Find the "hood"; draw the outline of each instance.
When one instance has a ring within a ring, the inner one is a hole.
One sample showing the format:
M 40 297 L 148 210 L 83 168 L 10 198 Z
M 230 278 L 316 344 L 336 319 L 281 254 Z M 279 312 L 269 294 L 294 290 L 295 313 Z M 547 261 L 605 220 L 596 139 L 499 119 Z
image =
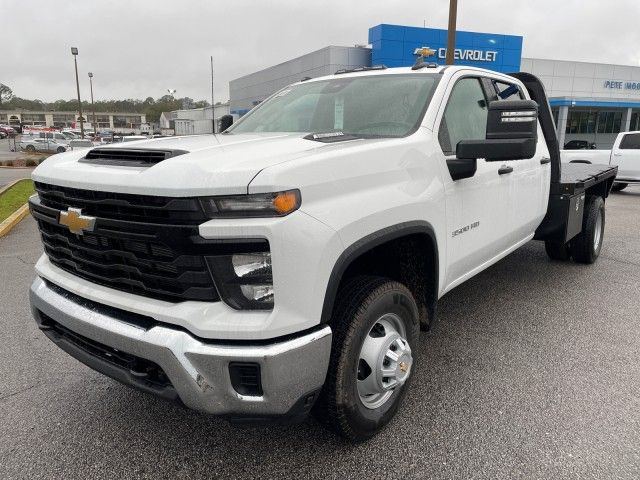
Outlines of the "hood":
M 123 193 L 138 193 L 167 196 L 188 196 L 237 194 L 246 193 L 249 183 L 262 170 L 273 165 L 307 156 L 320 149 L 339 148 L 339 144 L 358 143 L 362 140 L 327 144 L 303 139 L 304 133 L 289 134 L 233 134 L 188 136 L 136 141 L 104 146 L 98 148 L 130 149 L 179 150 L 187 152 L 148 166 L 103 165 L 81 161 L 89 150 L 67 152 L 50 157 L 33 171 L 32 178 L 36 181 L 74 188 Z

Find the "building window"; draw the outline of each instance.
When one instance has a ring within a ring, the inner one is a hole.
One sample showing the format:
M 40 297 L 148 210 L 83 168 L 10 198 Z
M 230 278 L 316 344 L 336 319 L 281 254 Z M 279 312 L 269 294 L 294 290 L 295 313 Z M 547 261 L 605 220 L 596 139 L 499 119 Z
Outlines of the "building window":
M 597 113 L 590 111 L 576 111 L 574 110 L 569 112 L 566 129 L 566 133 L 572 134 L 581 133 L 595 133 L 596 127 Z
M 598 113 L 598 118 L 597 133 L 618 133 L 621 131 L 622 115 L 622 111 L 602 111 Z
M 141 116 L 121 115 L 114 115 L 113 118 L 114 128 L 131 128 L 133 129 L 140 128 L 141 120 Z
M 552 114 L 555 126 L 559 125 L 558 124 L 559 114 L 559 108 L 555 107 L 550 110 L 552 110 Z
M 24 113 L 21 120 L 23 124 L 31 125 L 36 126 L 36 125 L 43 126 L 46 124 L 45 119 L 45 114 L 34 114 Z
M 75 121 L 75 114 L 52 114 L 54 127 L 65 128 L 72 127 L 72 125 Z
M 636 131 L 640 130 L 640 112 L 633 112 L 631 116 L 631 118 L 629 130 L 632 131 Z

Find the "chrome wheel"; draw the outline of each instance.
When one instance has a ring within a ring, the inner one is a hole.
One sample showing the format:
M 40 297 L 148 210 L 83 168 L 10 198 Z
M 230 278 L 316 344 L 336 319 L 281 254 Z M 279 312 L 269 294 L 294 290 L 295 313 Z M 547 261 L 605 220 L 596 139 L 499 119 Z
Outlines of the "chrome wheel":
M 595 228 L 594 235 L 594 251 L 597 252 L 600 246 L 602 235 L 602 227 L 603 225 L 602 212 L 598 211 Z
M 374 324 L 368 333 L 361 347 L 357 369 L 357 387 L 360 400 L 367 409 L 375 409 L 385 404 L 393 394 L 394 390 L 404 384 L 410 375 L 413 361 L 410 346 L 406 339 L 406 333 L 404 324 L 398 315 L 389 313 L 382 316 Z

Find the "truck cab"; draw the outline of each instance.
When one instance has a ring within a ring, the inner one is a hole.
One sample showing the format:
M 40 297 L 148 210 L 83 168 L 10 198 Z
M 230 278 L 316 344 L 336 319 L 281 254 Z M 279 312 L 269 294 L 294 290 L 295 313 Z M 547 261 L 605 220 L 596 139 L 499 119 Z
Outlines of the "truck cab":
M 53 156 L 32 173 L 37 193 L 29 202 L 44 243 L 30 297 L 34 316 L 42 331 L 65 351 L 91 367 L 126 384 L 206 412 L 234 419 L 300 418 L 312 410 L 340 434 L 356 442 L 369 438 L 392 419 L 405 396 L 416 361 L 420 333 L 433 328 L 438 298 L 532 239 L 543 240 L 551 259 L 589 264 L 597 260 L 604 238 L 604 204 L 617 170 L 609 166 L 562 166 L 551 114 L 541 82 L 529 74 L 508 75 L 469 67 L 443 67 L 418 61 L 413 68 L 362 68 L 295 83 L 275 93 L 222 134 L 168 138 L 105 146 Z

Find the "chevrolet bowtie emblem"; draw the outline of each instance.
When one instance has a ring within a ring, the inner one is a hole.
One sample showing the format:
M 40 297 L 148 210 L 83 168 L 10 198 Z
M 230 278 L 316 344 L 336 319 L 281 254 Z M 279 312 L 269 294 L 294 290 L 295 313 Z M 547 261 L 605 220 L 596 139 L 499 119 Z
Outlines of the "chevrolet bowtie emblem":
M 437 52 L 434 50 L 428 47 L 422 47 L 420 48 L 416 48 L 414 51 L 414 55 L 418 55 L 420 56 L 427 57 L 434 56 Z
M 86 231 L 91 231 L 94 229 L 96 218 L 82 215 L 81 209 L 73 208 L 68 208 L 68 210 L 60 212 L 58 223 L 68 227 L 71 233 L 82 235 Z

